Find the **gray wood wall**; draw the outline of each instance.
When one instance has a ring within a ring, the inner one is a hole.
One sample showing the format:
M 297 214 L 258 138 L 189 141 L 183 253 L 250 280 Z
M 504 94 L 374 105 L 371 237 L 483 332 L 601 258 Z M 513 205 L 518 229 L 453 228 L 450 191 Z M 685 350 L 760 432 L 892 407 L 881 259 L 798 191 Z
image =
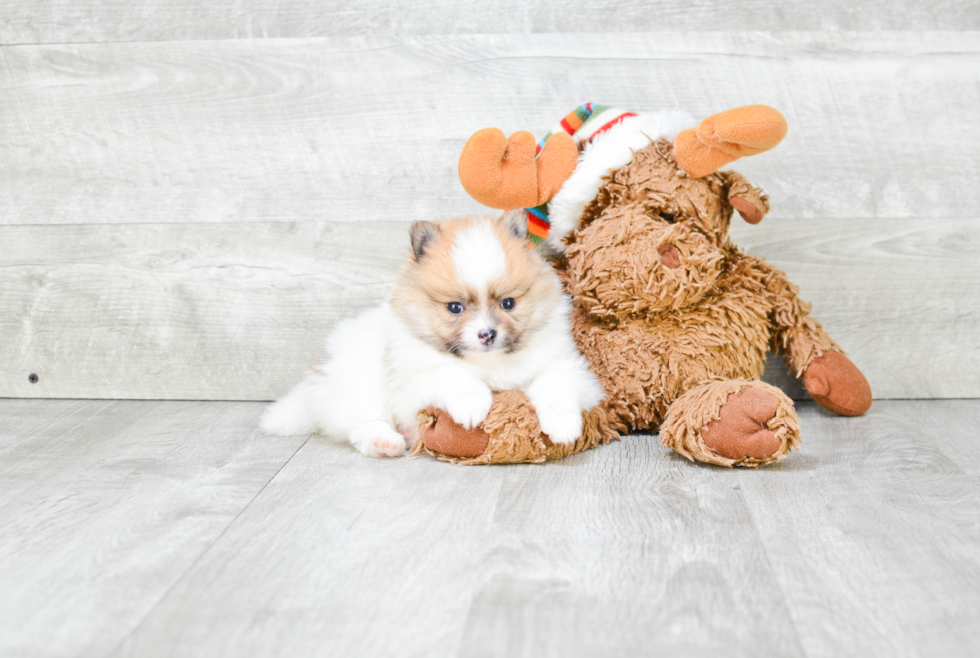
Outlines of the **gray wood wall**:
M 940 10 L 914 2 L 607 2 L 367 2 L 123 2 L 6 0 L 0 18 L 0 396 L 190 399 L 272 399 L 304 374 L 333 321 L 381 300 L 407 245 L 407 222 L 487 211 L 466 196 L 455 176 L 457 155 L 469 133 L 486 126 L 543 133 L 576 104 L 591 100 L 637 110 L 683 107 L 699 117 L 748 102 L 779 107 L 790 123 L 789 137 L 775 151 L 733 165 L 770 194 L 774 211 L 758 226 L 737 225 L 735 240 L 789 272 L 818 317 L 864 370 L 879 398 L 979 397 L 980 381 L 980 6 L 975 2 L 945 2 Z

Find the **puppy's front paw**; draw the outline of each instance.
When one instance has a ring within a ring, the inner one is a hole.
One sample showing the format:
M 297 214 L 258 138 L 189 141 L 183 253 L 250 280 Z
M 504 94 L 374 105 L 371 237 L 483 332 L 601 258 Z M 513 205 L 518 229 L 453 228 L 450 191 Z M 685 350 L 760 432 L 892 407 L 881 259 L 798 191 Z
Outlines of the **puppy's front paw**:
M 552 405 L 544 405 L 536 407 L 537 416 L 543 432 L 547 435 L 553 443 L 560 444 L 572 443 L 581 437 L 583 421 L 581 410 L 575 405 Z
M 445 411 L 449 413 L 453 420 L 466 429 L 471 429 L 482 423 L 486 418 L 492 405 L 493 397 L 490 388 L 481 382 L 476 381 L 459 385 L 447 398 Z
M 420 431 L 418 425 L 409 425 L 407 426 L 400 426 L 397 428 L 404 438 L 407 450 L 411 450 L 420 438 Z
M 397 457 L 402 455 L 406 449 L 405 437 L 386 422 L 379 421 L 362 424 L 351 431 L 349 439 L 353 446 L 366 456 L 371 457 Z

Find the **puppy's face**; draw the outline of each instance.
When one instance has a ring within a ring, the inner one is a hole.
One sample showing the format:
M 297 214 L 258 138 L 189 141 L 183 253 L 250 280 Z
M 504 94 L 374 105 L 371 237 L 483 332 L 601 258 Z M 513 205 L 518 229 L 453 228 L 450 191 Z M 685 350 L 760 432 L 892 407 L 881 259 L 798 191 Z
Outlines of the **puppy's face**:
M 560 299 L 561 289 L 557 277 L 550 266 L 527 247 L 526 229 L 518 219 L 471 218 L 440 223 L 418 222 L 412 226 L 412 256 L 402 269 L 392 297 L 392 307 L 416 335 L 434 347 L 462 358 L 478 358 L 482 355 L 517 352 L 547 320 Z

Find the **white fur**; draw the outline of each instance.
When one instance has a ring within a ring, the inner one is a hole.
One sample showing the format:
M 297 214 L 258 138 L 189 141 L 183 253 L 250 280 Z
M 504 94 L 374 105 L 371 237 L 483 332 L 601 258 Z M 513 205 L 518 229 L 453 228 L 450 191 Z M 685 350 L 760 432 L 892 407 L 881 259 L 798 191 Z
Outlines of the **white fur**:
M 549 220 L 551 225 L 549 235 L 544 242 L 550 252 L 564 252 L 565 246 L 561 240 L 578 227 L 585 207 L 595 198 L 603 182 L 603 176 L 629 163 L 632 159 L 634 152 L 647 146 L 653 141 L 661 137 L 673 140 L 679 132 L 696 124 L 694 120 L 688 113 L 678 110 L 645 114 L 625 119 L 589 142 L 585 150 L 580 156 L 574 172 L 550 201 L 548 205 Z
M 482 290 L 493 280 L 505 275 L 507 264 L 506 256 L 491 222 L 478 222 L 462 231 L 457 238 L 452 253 L 453 264 L 461 281 L 475 289 Z
M 494 348 L 490 346 L 482 345 L 479 339 L 479 334 L 481 330 L 490 328 L 491 322 L 485 310 L 469 311 L 472 317 L 466 324 L 460 340 L 466 350 L 473 352 L 490 351 Z
M 400 456 L 417 438 L 417 412 L 431 406 L 443 409 L 457 422 L 470 429 L 484 421 L 492 404 L 492 391 L 519 390 L 526 392 L 537 411 L 543 431 L 556 443 L 571 443 L 581 435 L 581 412 L 598 404 L 604 395 L 600 385 L 571 338 L 568 299 L 562 297 L 542 329 L 527 338 L 520 350 L 509 353 L 498 351 L 470 354 L 462 358 L 438 350 L 420 339 L 387 303 L 339 324 L 328 338 L 326 356 L 311 374 L 265 412 L 260 425 L 269 434 L 321 433 L 339 439 L 347 439 L 365 456 Z

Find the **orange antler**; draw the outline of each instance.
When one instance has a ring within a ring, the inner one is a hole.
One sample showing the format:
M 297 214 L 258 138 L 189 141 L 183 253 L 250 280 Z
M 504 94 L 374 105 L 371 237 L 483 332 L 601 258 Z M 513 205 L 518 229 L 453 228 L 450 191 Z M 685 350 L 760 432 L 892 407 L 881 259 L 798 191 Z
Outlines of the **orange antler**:
M 464 188 L 474 199 L 487 206 L 504 210 L 541 205 L 551 198 L 575 169 L 578 153 L 574 140 L 567 133 L 556 133 L 549 138 L 539 154 L 535 158 L 535 140 L 531 133 L 524 131 L 515 132 L 508 140 L 498 128 L 488 128 L 473 134 L 464 147 L 459 160 L 459 178 Z
M 681 132 L 674 141 L 674 161 L 692 177 L 699 178 L 712 173 L 721 167 L 741 157 L 758 154 L 774 147 L 785 137 L 787 130 L 786 120 L 779 111 L 764 105 L 751 105 L 728 110 L 707 118 L 695 129 L 688 129 Z

